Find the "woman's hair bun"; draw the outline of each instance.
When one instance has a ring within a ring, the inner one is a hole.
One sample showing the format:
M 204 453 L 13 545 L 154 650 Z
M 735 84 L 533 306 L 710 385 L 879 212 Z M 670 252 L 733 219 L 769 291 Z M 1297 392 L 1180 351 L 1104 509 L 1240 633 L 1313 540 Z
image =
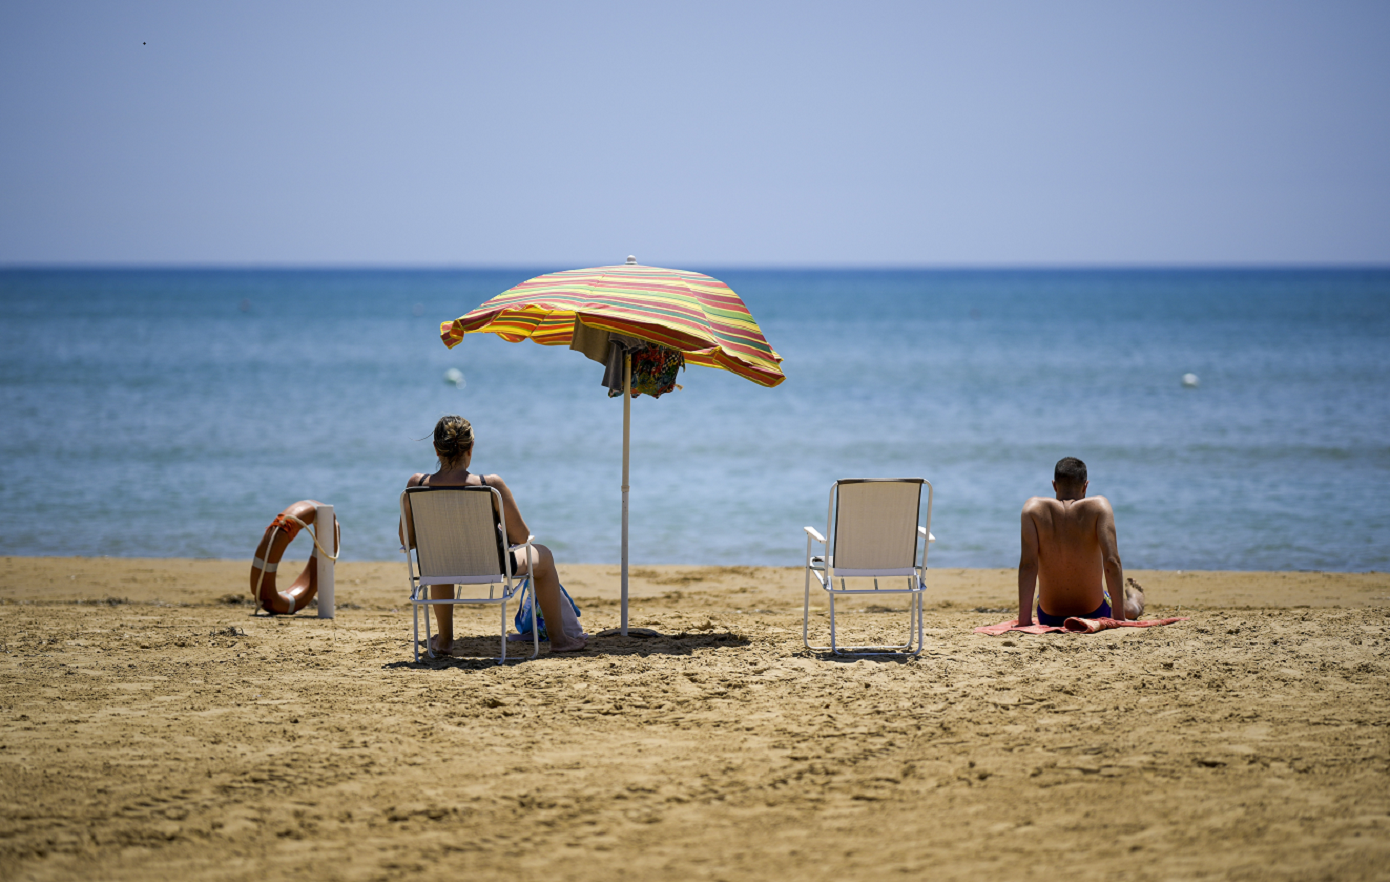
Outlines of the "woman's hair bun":
M 458 415 L 446 415 L 437 422 L 434 431 L 434 447 L 440 459 L 446 462 L 458 459 L 471 450 L 474 440 L 472 428 L 469 421 Z

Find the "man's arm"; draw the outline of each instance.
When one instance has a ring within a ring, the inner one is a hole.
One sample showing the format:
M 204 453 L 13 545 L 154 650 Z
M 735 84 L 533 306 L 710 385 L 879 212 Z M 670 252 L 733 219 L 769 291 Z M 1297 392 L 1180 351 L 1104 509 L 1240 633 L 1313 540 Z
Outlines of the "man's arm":
M 1018 625 L 1027 626 L 1032 625 L 1032 607 L 1039 567 L 1039 541 L 1036 523 L 1030 511 L 1032 504 L 1032 500 L 1024 506 L 1021 516 L 1021 553 L 1018 571 Z
M 1097 521 L 1097 536 L 1101 551 L 1106 583 L 1111 603 L 1112 617 L 1122 621 L 1126 619 L 1124 581 L 1122 563 L 1118 552 L 1116 527 L 1112 507 L 1104 497 L 1095 497 L 1102 503 Z

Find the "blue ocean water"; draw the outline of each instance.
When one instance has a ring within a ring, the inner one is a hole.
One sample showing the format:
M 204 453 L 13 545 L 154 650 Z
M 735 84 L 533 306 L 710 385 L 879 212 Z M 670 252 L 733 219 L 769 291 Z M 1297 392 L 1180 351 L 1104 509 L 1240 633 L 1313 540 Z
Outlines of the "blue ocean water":
M 720 371 L 691 367 L 675 394 L 633 402 L 631 559 L 638 563 L 799 565 L 806 524 L 824 526 L 829 485 L 838 477 L 923 476 L 935 485 L 933 566 L 1014 566 L 1019 511 L 1028 495 L 1048 494 L 1053 462 L 1068 454 L 1088 461 L 1092 491 L 1115 504 L 1122 556 L 1128 568 L 1385 570 L 1390 562 L 1390 516 L 1383 501 L 1390 477 L 1390 271 L 761 271 L 690 267 L 720 277 L 742 295 L 784 361 L 787 382 L 769 390 Z M 476 425 L 475 470 L 501 473 L 514 488 L 531 529 L 566 562 L 616 562 L 619 553 L 621 401 L 604 397 L 599 366 L 567 350 L 473 335 L 452 352 L 439 343 L 436 327 L 518 282 L 556 266 L 502 271 L 0 271 L 0 554 L 247 558 L 273 515 L 301 497 L 334 503 L 342 523 L 345 560 L 397 560 L 397 495 L 410 473 L 434 468 L 428 435 L 438 415 L 460 412 Z M 465 374 L 461 388 L 442 381 L 449 367 Z M 1201 378 L 1197 389 L 1179 382 L 1190 371 Z

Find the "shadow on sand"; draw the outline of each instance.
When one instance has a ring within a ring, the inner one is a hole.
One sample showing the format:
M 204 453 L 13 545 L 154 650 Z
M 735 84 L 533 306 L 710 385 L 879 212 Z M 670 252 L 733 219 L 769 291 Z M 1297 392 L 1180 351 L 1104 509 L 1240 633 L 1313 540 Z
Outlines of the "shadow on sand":
M 549 654 L 543 641 L 541 654 L 535 661 L 551 658 L 668 655 L 675 656 L 690 655 L 701 649 L 746 647 L 752 643 L 748 638 L 732 632 L 702 632 L 666 634 L 660 633 L 653 637 L 590 636 L 587 647 L 580 652 Z M 495 636 L 455 638 L 451 657 L 429 660 L 423 653 L 425 641 L 421 641 L 421 658 L 418 663 L 408 659 L 383 665 L 383 669 L 411 669 L 438 670 L 454 668 L 467 670 L 484 669 L 497 666 L 496 656 L 499 650 L 499 638 Z M 531 643 L 524 641 L 509 644 L 507 664 L 530 662 Z

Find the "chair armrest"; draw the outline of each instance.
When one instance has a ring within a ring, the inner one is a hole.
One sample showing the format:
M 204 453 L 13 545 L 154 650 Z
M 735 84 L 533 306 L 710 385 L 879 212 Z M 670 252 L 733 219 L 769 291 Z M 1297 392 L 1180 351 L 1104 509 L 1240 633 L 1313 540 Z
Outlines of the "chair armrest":
M 528 534 L 527 540 L 523 543 L 509 546 L 507 550 L 512 551 L 529 546 L 534 544 L 534 540 L 535 538 L 533 534 Z
M 936 541 L 936 537 L 928 532 L 925 527 L 918 525 L 918 531 L 919 535 L 926 537 L 929 542 Z
M 810 526 L 803 527 L 807 534 L 813 539 L 821 543 L 825 543 L 826 541 L 825 537 L 820 534 L 816 529 Z

